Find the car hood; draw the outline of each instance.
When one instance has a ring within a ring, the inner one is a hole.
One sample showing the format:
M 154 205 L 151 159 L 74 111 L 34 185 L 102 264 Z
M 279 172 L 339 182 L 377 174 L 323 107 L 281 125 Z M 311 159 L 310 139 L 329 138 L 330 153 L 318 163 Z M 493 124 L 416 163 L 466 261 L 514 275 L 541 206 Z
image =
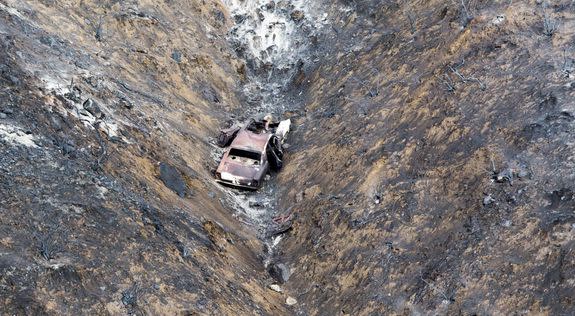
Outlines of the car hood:
M 222 175 L 223 178 L 224 173 L 230 174 L 230 175 L 244 179 L 256 179 L 260 173 L 262 169 L 262 165 L 254 166 L 247 166 L 242 164 L 226 161 L 219 166 L 218 170 Z

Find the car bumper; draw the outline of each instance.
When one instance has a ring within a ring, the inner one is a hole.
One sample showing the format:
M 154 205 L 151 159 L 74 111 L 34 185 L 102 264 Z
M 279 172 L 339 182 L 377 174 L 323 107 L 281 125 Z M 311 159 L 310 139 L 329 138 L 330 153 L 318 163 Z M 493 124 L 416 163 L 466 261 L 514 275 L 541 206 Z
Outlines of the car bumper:
M 233 187 L 238 188 L 252 190 L 256 190 L 260 188 L 260 186 L 246 183 L 238 182 L 233 182 L 228 180 L 216 179 L 217 182 L 224 185 Z

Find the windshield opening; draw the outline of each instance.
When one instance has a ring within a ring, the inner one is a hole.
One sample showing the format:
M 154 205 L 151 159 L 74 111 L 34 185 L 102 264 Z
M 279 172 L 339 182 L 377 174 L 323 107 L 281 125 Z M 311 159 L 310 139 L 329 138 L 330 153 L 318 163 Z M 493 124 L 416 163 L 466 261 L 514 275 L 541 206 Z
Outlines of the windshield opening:
M 231 148 L 229 154 L 230 158 L 235 160 L 239 159 L 238 158 L 242 160 L 247 159 L 253 160 L 259 162 L 261 159 L 261 154 L 256 152 L 239 149 L 235 148 Z

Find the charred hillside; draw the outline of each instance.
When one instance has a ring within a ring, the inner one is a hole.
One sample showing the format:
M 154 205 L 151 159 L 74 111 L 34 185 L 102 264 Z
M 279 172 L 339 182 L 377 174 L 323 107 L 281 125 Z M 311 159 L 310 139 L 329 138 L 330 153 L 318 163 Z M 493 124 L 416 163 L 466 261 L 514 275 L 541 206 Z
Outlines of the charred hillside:
M 465 5 L 443 1 L 387 2 L 368 1 L 348 3 L 350 10 L 343 14 L 332 12 L 335 28 L 329 43 L 323 43 L 324 63 L 308 75 L 306 113 L 297 132 L 296 148 L 279 180 L 283 191 L 279 205 L 296 208 L 298 219 L 290 236 L 280 248 L 296 270 L 289 285 L 310 314 L 346 315 L 411 314 L 573 314 L 574 303 L 568 293 L 573 292 L 574 240 L 573 162 L 574 93 L 572 72 L 574 7 L 568 1 L 545 6 L 539 2 L 499 2 L 463 1 Z
M 213 135 L 240 105 L 237 95 L 243 62 L 233 57 L 225 37 L 230 21 L 225 8 L 220 3 L 185 1 L 4 1 L 0 3 L 1 69 L 1 145 L 0 293 L 2 314 L 187 314 L 192 313 L 239 314 L 283 312 L 282 302 L 266 293 L 267 275 L 259 257 L 263 247 L 252 229 L 243 224 L 247 220 L 233 208 L 228 193 L 213 182 L 211 171 L 215 166 Z
M 1 314 L 32 315 L 88 314 L 247 315 L 530 314 L 566 315 L 574 313 L 575 166 L 574 133 L 575 116 L 574 55 L 575 4 L 570 1 L 335 1 L 95 1 L 4 1 L 0 1 L 0 306 Z M 218 130 L 265 113 L 292 120 L 282 172 L 274 173 L 259 192 L 246 192 L 217 185 L 212 177 L 222 153 L 215 140 Z

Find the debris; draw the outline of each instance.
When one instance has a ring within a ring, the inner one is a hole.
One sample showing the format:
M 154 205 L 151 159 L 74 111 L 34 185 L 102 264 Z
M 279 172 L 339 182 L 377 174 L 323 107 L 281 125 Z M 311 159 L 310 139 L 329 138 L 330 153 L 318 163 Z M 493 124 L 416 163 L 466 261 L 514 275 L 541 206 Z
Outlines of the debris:
M 268 233 L 267 234 L 268 237 L 276 236 L 287 232 L 288 231 L 292 229 L 293 225 L 293 212 L 290 211 L 288 214 L 279 216 L 273 218 L 273 224 L 269 229 Z
M 271 289 L 276 292 L 281 293 L 282 291 L 281 287 L 277 284 L 272 284 L 268 287 Z
M 281 141 L 283 143 L 288 132 L 289 132 L 291 124 L 291 120 L 289 119 L 288 119 L 280 122 L 275 132 L 275 135 L 277 135 Z
M 219 135 L 217 139 L 217 142 L 218 146 L 223 147 L 229 146 L 232 141 L 240 130 L 240 127 L 236 126 L 232 126 L 232 127 L 222 130 L 221 130 Z
M 70 91 L 64 94 L 64 97 L 74 102 L 79 103 L 81 100 L 81 89 L 76 86 L 72 86 L 70 89 Z
M 297 304 L 297 300 L 291 296 L 286 298 L 286 303 L 288 306 L 292 306 L 296 304 Z

